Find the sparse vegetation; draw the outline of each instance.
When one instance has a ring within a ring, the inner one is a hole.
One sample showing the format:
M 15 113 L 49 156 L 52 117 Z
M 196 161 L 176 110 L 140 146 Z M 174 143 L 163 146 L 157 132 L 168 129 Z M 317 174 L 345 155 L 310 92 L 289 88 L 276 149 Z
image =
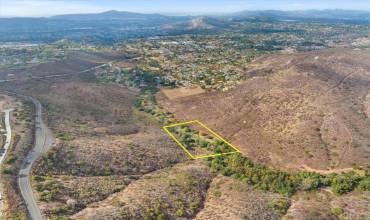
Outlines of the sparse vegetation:
M 291 173 L 273 170 L 264 166 L 256 164 L 239 154 L 234 154 L 221 157 L 213 158 L 208 159 L 209 164 L 212 169 L 220 172 L 224 175 L 234 177 L 254 186 L 257 189 L 268 191 L 276 192 L 287 195 L 291 195 L 300 190 L 308 191 L 312 190 L 316 190 L 322 187 L 330 186 L 334 192 L 340 195 L 352 191 L 357 187 L 362 189 L 362 185 L 366 185 L 365 183 L 361 184 L 362 181 L 366 181 L 369 177 L 369 173 L 366 173 L 363 177 L 353 172 L 341 174 L 335 174 L 324 176 L 314 173 L 305 172 Z
M 274 170 L 262 165 L 258 165 L 239 154 L 235 154 L 212 158 L 208 158 L 209 165 L 214 170 L 220 172 L 224 175 L 231 176 L 252 185 L 257 189 L 268 191 L 277 192 L 282 194 L 291 196 L 296 192 L 300 190 L 309 191 L 318 189 L 322 187 L 330 186 L 334 192 L 340 195 L 352 191 L 358 186 L 359 189 L 366 189 L 369 173 L 367 172 L 362 177 L 353 172 L 337 175 L 337 174 L 325 176 L 315 173 L 306 172 L 290 173 Z M 180 126 L 171 129 L 179 138 L 180 142 L 191 148 L 202 146 L 213 152 L 213 153 L 230 152 L 230 147 L 226 144 L 218 141 L 214 142 L 214 140 L 210 142 L 207 138 L 202 139 L 198 131 L 190 129 L 188 126 Z M 150 105 L 156 107 L 156 102 L 154 97 L 152 94 L 150 100 Z M 151 111 L 147 111 L 143 107 L 141 110 L 151 114 Z M 158 120 L 162 123 L 167 120 Z M 172 114 L 167 114 L 172 118 Z M 136 105 L 139 107 L 143 105 Z M 196 137 L 193 135 L 198 134 Z

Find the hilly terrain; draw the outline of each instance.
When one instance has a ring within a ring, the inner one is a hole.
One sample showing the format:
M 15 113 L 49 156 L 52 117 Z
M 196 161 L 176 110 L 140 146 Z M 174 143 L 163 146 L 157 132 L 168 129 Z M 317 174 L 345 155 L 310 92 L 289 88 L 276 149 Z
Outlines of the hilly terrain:
M 213 92 L 172 100 L 159 96 L 161 103 L 181 121 L 192 120 L 200 120 L 213 128 L 241 149 L 244 154 L 262 163 L 272 166 L 289 170 L 301 170 L 318 171 L 322 173 L 344 170 L 355 166 L 368 167 L 370 151 L 369 144 L 369 106 L 370 66 L 367 61 L 370 57 L 368 51 L 362 51 L 337 49 L 317 52 L 302 53 L 293 55 L 264 56 L 256 60 L 245 73 L 246 80 L 238 87 L 224 93 Z
M 242 12 L 225 16 L 171 16 L 112 11 L 95 14 L 76 14 L 56 16 L 48 18 L 0 18 L 0 41 L 15 41 L 0 45 L 0 107 L 9 104 L 14 110 L 11 123 L 13 128 L 12 146 L 2 165 L 0 183 L 5 208 L 0 211 L 8 219 L 28 219 L 37 208 L 44 219 L 57 220 L 77 219 L 172 220 L 304 219 L 311 220 L 368 219 L 370 198 L 370 50 L 370 31 L 367 12 L 334 10 L 330 11 L 274 11 Z M 30 187 L 25 187 L 17 181 L 30 177 Z M 30 176 L 18 172 L 26 166 L 31 168 Z M 177 123 L 193 120 L 202 122 L 187 125 Z M 52 135 L 53 143 L 50 148 L 47 141 Z M 41 155 L 40 148 L 51 149 Z M 202 123 L 226 139 L 205 128 Z M 241 151 L 234 151 L 228 141 Z M 34 160 L 26 159 L 27 154 L 33 156 Z M 200 158 L 189 157 L 188 152 Z M 35 198 L 34 205 L 28 197 Z

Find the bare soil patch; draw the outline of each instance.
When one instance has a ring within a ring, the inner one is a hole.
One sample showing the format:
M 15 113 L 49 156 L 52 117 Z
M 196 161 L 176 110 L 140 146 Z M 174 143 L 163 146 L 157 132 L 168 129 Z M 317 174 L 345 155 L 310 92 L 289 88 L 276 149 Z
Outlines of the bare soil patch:
M 161 92 L 165 94 L 165 96 L 171 100 L 172 100 L 185 97 L 197 95 L 201 94 L 205 92 L 201 87 L 197 86 L 192 86 L 194 87 L 184 87 L 171 89 L 165 88 L 161 89 Z

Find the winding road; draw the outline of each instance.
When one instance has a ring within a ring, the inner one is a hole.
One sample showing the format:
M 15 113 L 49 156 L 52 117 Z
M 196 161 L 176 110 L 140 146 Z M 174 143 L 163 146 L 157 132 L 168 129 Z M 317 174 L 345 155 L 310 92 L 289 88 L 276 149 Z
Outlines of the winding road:
M 10 109 L 2 111 L 5 113 L 5 121 L 6 137 L 5 143 L 3 149 L 4 147 L 4 153 L 0 155 L 0 164 L 2 163 L 5 158 L 5 156 L 10 146 L 12 131 L 11 133 L 10 116 L 10 112 L 13 110 L 11 109 Z
M 11 129 L 10 120 L 10 113 L 12 110 L 13 109 L 8 109 L 3 111 L 5 114 L 5 121 L 6 134 L 6 138 L 5 143 L 3 147 L 4 151 L 3 153 L 0 153 L 0 166 L 1 166 L 4 160 L 8 150 L 10 146 L 12 133 Z M 0 218 L 2 217 L 3 201 L 3 197 L 1 189 L 0 190 Z
M 35 107 L 35 139 L 34 148 L 30 151 L 25 160 L 19 172 L 18 182 L 20 190 L 25 202 L 27 208 L 29 213 L 30 219 L 35 220 L 42 220 L 43 218 L 36 199 L 31 186 L 31 179 L 30 181 L 31 173 L 31 169 L 36 160 L 50 149 L 53 145 L 54 139 L 50 130 L 46 126 L 42 120 L 42 108 L 41 104 L 37 99 L 30 97 L 22 96 L 32 101 Z
M 30 151 L 25 159 L 19 172 L 18 180 L 18 184 L 23 198 L 25 202 L 31 220 L 42 220 L 43 218 L 42 214 L 39 207 L 31 186 L 31 171 L 32 167 L 36 160 L 49 150 L 52 146 L 55 140 L 51 132 L 42 120 L 42 107 L 40 102 L 36 99 L 32 97 L 23 95 L 8 91 L 3 91 L 8 94 L 21 97 L 32 101 L 35 107 L 35 137 L 34 148 Z M 35 76 L 31 78 L 36 79 L 42 79 L 63 77 L 87 72 L 109 65 L 110 61 L 109 63 L 104 63 L 85 70 L 80 71 L 76 73 L 71 73 L 54 75 L 42 76 Z M 0 83 L 5 83 L 14 81 L 18 81 L 18 79 L 1 79 Z

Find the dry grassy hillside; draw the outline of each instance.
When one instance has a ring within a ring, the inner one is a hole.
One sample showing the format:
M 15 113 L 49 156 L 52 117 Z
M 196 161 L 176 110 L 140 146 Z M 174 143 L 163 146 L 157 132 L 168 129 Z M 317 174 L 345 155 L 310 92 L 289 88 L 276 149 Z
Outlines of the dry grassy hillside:
M 79 138 L 55 148 L 51 150 L 45 158 L 35 168 L 36 175 L 66 175 L 89 176 L 126 175 L 132 175 L 137 176 L 170 166 L 176 163 L 183 161 L 185 157 L 185 153 L 177 146 L 163 133 L 154 128 L 149 132 L 141 132 L 136 134 L 125 136 L 109 136 L 102 138 Z
M 213 181 L 208 191 L 207 199 L 206 199 L 204 207 L 197 215 L 195 219 L 198 220 L 203 220 L 207 219 L 211 220 L 226 219 L 242 220 L 243 219 L 280 219 L 281 215 L 269 206 L 272 201 L 283 200 L 285 199 L 277 194 L 255 191 L 249 186 L 239 181 L 229 177 L 221 176 L 217 176 Z
M 370 55 L 368 51 L 336 49 L 331 50 L 290 55 L 276 55 L 263 57 L 255 61 L 245 73 L 246 79 L 240 86 L 227 92 L 215 92 L 171 100 L 166 99 L 164 95 L 159 95 L 160 103 L 170 111 L 175 113 L 176 118 L 184 120 L 200 120 L 224 136 L 241 149 L 243 153 L 254 160 L 280 168 L 289 169 L 303 169 L 314 170 L 324 173 L 344 170 L 355 165 L 364 166 L 369 166 L 370 152 L 370 122 L 369 115 L 370 97 L 369 93 L 370 83 Z
M 37 192 L 43 212 L 47 216 L 69 216 L 84 208 L 91 203 L 101 201 L 110 195 L 123 189 L 131 182 L 150 172 L 169 167 L 186 159 L 186 155 L 161 129 L 157 123 L 132 107 L 138 92 L 125 87 L 109 84 L 101 84 L 77 81 L 56 81 L 43 84 L 39 83 L 31 88 L 28 93 L 36 97 L 43 103 L 46 122 L 57 138 L 57 145 L 35 164 L 33 171 L 33 185 Z
M 199 161 L 196 163 L 181 164 L 171 168 L 162 170 L 145 176 L 141 179 L 131 184 L 124 190 L 111 196 L 102 202 L 95 204 L 72 217 L 75 219 L 192 219 L 202 206 L 203 201 L 206 195 L 208 186 L 212 179 L 212 175 L 208 167 Z
M 133 119 L 132 106 L 137 92 L 126 88 L 112 85 L 100 85 L 93 83 L 71 82 L 62 82 L 33 88 L 32 93 L 36 95 L 46 108 L 47 120 L 50 127 L 55 129 L 58 133 L 63 132 L 77 135 L 90 134 L 127 134 L 137 132 L 138 128 Z
M 370 199 L 370 192 L 357 193 L 359 192 L 353 192 L 343 196 L 338 197 L 325 190 L 321 190 L 317 192 L 311 192 L 299 193 L 292 198 L 292 204 L 288 210 L 286 216 L 287 219 L 316 219 L 321 220 L 334 219 L 369 219 L 365 216 L 370 216 L 370 211 L 368 206 Z

